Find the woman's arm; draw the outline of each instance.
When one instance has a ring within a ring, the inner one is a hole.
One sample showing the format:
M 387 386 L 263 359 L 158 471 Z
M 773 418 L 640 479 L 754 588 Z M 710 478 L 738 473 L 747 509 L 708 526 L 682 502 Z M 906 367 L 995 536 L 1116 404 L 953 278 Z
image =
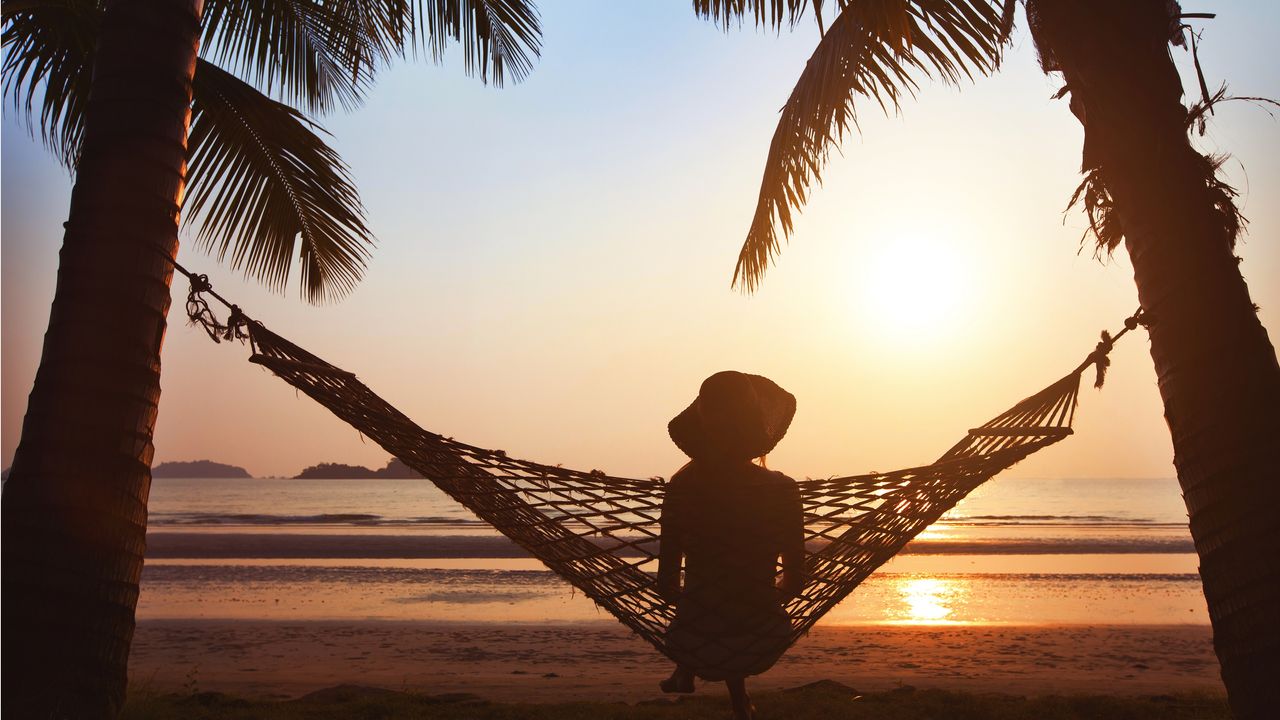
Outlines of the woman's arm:
M 678 500 L 673 500 L 672 486 L 676 480 L 674 476 L 667 486 L 660 517 L 659 556 L 659 564 L 657 576 L 657 588 L 659 595 L 669 602 L 675 602 L 680 593 L 680 579 L 683 551 L 676 528 L 678 511 Z
M 798 490 L 792 481 L 785 502 L 785 526 L 781 556 L 783 570 L 780 588 L 787 597 L 797 597 L 803 589 L 806 580 L 804 565 L 805 559 L 803 510 Z
M 678 542 L 676 533 L 668 531 L 664 524 L 660 537 L 659 564 L 657 578 L 657 587 L 659 595 L 669 602 L 675 602 L 680 594 L 680 577 L 683 551 Z

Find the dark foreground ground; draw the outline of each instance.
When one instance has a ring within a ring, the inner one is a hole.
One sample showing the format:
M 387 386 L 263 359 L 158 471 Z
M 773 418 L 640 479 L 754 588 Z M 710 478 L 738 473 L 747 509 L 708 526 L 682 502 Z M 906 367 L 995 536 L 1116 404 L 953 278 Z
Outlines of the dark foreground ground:
M 427 695 L 466 693 L 496 702 L 540 704 L 637 702 L 663 698 L 655 684 L 672 670 L 669 662 L 626 628 L 612 622 L 559 624 L 471 624 L 407 621 L 237 621 L 184 619 L 140 622 L 130 658 L 130 687 L 160 694 L 214 691 L 248 699 L 284 701 L 340 685 L 392 688 Z M 802 686 L 825 678 L 872 694 L 907 685 L 977 695 L 992 693 L 1019 696 L 1107 695 L 1133 697 L 1194 692 L 1224 695 L 1208 626 L 1001 626 L 817 626 L 766 673 L 751 680 L 750 688 L 761 693 Z M 723 684 L 700 684 L 698 696 L 723 694 Z
M 729 716 L 726 698 L 717 695 L 645 701 L 634 704 L 593 702 L 522 704 L 489 702 L 471 694 L 427 695 L 356 686 L 338 686 L 286 701 L 248 700 L 219 693 L 159 694 L 142 691 L 133 693 L 122 717 L 126 720 L 154 720 L 176 718 L 195 720 L 396 720 L 400 719 L 533 720 L 678 720 L 721 719 Z M 1228 707 L 1223 696 L 1205 693 L 1132 697 L 1089 695 L 1030 697 L 917 689 L 907 686 L 886 692 L 865 693 L 829 680 L 797 688 L 754 695 L 759 720 L 779 719 L 972 720 L 1172 720 L 1229 719 Z

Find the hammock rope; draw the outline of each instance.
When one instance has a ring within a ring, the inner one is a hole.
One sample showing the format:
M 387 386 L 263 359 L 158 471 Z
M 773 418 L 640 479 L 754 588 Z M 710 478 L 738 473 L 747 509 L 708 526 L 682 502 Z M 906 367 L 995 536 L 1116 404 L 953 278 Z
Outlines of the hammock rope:
M 358 380 L 354 374 L 329 363 L 267 329 L 213 292 L 206 277 L 188 272 L 175 262 L 176 269 L 193 281 L 187 309 L 192 323 L 201 325 L 215 341 L 247 336 L 252 349 L 250 361 L 266 368 L 383 447 L 536 558 L 663 653 L 677 661 L 687 661 L 682 649 L 668 645 L 666 632 L 676 614 L 676 605 L 659 594 L 655 579 L 665 482 L 662 478 L 634 479 L 610 476 L 598 470 L 581 471 L 509 457 L 504 451 L 472 446 L 421 428 Z M 784 605 L 790 621 L 785 647 L 792 644 L 865 579 L 978 486 L 1028 456 L 1071 435 L 1082 373 L 1093 365 L 1100 388 L 1115 340 L 1147 321 L 1139 309 L 1115 336 L 1103 332 L 1101 341 L 1077 368 L 969 433 L 932 464 L 895 471 L 797 481 L 804 514 L 806 551 L 804 588 Z M 207 293 L 232 310 L 226 324 L 219 323 L 202 298 Z M 735 646 L 734 654 L 752 653 Z

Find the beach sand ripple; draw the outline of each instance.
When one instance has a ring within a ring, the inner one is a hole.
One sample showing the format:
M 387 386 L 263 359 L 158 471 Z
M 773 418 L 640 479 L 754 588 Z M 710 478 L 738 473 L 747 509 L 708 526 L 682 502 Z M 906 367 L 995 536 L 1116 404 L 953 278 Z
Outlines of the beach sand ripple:
M 629 631 L 606 622 L 565 625 L 478 625 L 383 621 L 234 621 L 152 620 L 139 623 L 130 667 L 132 687 L 162 692 L 196 689 L 263 698 L 297 697 L 321 689 L 350 683 L 428 693 L 469 693 L 491 700 L 542 702 L 571 700 L 634 701 L 657 696 L 656 681 L 671 669 L 668 662 Z M 968 691 L 1032 695 L 1086 693 L 1137 695 L 1192 691 L 1222 692 L 1209 628 L 1202 626 L 879 626 L 818 626 L 753 685 L 763 690 L 793 687 L 823 679 L 872 692 L 907 685 Z

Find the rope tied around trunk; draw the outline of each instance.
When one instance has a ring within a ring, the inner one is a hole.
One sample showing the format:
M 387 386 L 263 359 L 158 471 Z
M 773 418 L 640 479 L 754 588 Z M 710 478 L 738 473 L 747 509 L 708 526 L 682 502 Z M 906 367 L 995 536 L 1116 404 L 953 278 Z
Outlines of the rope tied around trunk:
M 189 323 L 200 326 L 215 343 L 234 340 L 254 342 L 249 328 L 254 324 L 259 324 L 244 313 L 239 306 L 229 301 L 216 292 L 207 274 L 197 273 L 188 270 L 163 249 L 156 247 L 155 251 L 173 267 L 175 271 L 187 278 L 190 283 L 185 307 Z M 229 312 L 225 323 L 219 321 L 205 297 L 206 294 L 227 308 Z
M 1081 365 L 1078 371 L 1082 371 L 1090 365 L 1094 366 L 1096 371 L 1094 387 L 1099 389 L 1103 387 L 1108 369 L 1111 363 L 1109 355 L 1114 348 L 1115 342 L 1128 332 L 1140 326 L 1146 327 L 1152 322 L 1140 306 L 1136 312 L 1124 320 L 1122 329 L 1113 336 L 1110 332 L 1104 329 L 1101 333 L 1101 339 L 1096 345 L 1094 350 L 1089 354 Z
M 226 340 L 237 340 L 244 341 L 252 338 L 246 329 L 250 321 L 237 305 L 229 305 L 230 312 L 224 325 L 218 320 L 203 295 L 213 290 L 207 275 L 190 273 L 182 271 L 189 278 L 190 286 L 186 302 L 186 310 L 190 324 L 201 326 L 212 340 L 216 343 Z

